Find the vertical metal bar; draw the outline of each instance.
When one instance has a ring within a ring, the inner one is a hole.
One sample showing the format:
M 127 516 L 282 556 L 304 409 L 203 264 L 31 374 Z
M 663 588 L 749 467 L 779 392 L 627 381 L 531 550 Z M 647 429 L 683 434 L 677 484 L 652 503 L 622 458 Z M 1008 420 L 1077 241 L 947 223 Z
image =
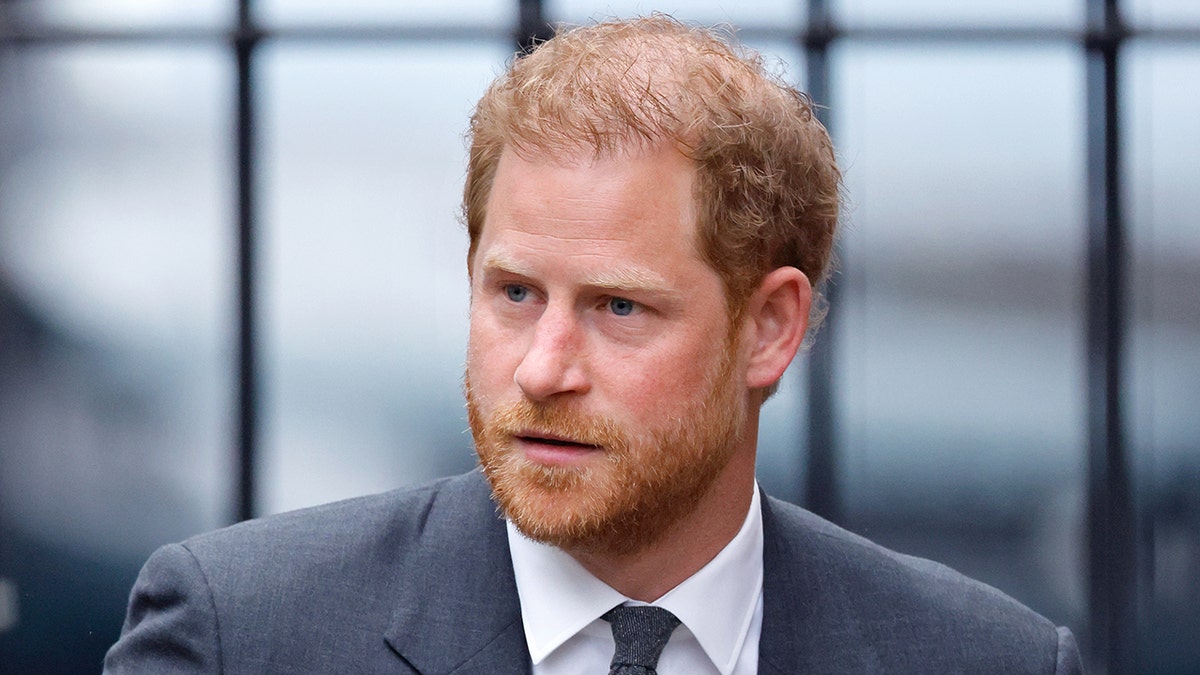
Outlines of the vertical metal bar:
M 807 408 L 807 469 L 805 473 L 804 504 L 811 511 L 834 522 L 842 521 L 842 506 L 837 470 L 837 446 L 833 381 L 834 377 L 834 349 L 832 332 L 837 302 L 837 286 L 830 278 L 824 289 L 830 309 L 822 329 L 824 333 L 813 345 L 808 357 L 809 365 Z M 818 106 L 817 113 L 822 122 L 831 130 L 831 122 L 827 107 L 831 97 L 828 47 L 835 37 L 827 0 L 808 0 L 808 26 L 804 39 L 808 92 Z
M 255 272 L 256 266 L 254 173 L 255 169 L 255 116 L 253 74 L 253 56 L 260 37 L 254 25 L 250 0 L 238 0 L 238 22 L 233 42 L 236 55 L 237 81 L 236 121 L 238 290 L 238 477 L 235 513 L 236 520 L 245 520 L 256 516 L 256 464 L 258 429 Z
M 1127 257 L 1120 182 L 1119 55 L 1125 35 L 1116 0 L 1088 0 L 1089 26 L 1086 48 L 1088 136 L 1087 332 L 1089 629 L 1090 656 L 1110 674 L 1136 671 L 1136 539 L 1130 464 L 1124 426 L 1123 395 L 1123 356 L 1125 344 L 1125 272 Z
M 518 0 L 518 23 L 515 33 L 515 41 L 521 53 L 528 53 L 539 42 L 549 39 L 553 34 L 553 29 L 545 19 L 544 12 L 543 0 Z

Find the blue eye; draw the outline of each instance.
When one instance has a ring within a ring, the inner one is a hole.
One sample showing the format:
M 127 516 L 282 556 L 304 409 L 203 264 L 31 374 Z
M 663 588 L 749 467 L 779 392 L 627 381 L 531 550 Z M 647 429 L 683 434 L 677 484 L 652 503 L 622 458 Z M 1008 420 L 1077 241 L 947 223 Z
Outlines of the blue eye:
M 636 303 L 627 299 L 614 297 L 609 300 L 609 308 L 612 313 L 618 316 L 628 316 L 635 310 Z
M 524 286 L 516 284 L 509 284 L 504 287 L 505 294 L 510 301 L 519 303 L 526 299 L 528 295 L 528 289 Z

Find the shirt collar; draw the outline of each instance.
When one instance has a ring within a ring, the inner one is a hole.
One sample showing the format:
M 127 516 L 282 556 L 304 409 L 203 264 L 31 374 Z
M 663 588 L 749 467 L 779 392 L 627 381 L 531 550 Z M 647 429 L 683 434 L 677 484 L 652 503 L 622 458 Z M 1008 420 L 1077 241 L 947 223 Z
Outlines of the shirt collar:
M 536 664 L 609 609 L 627 600 L 623 595 L 595 577 L 561 549 L 528 539 L 509 521 L 507 525 L 509 543 L 527 642 L 532 662 Z
M 746 639 L 762 587 L 763 576 L 762 561 L 763 537 L 760 495 L 756 485 L 750 507 L 740 530 L 713 560 L 653 604 L 669 610 L 681 620 L 719 671 L 727 675 L 732 671 Z M 630 600 L 595 577 L 561 549 L 527 539 L 509 522 L 508 537 L 527 641 L 531 659 L 536 664 L 611 608 L 621 603 L 644 604 Z

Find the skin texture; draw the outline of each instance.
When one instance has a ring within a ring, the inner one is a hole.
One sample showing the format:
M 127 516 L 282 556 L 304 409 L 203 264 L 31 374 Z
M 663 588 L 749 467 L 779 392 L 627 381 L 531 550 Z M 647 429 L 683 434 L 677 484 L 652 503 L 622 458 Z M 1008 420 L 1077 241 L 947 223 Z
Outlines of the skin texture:
M 586 152 L 526 158 L 507 148 L 499 163 L 480 240 L 470 264 L 472 311 L 466 380 L 469 415 L 481 461 L 505 513 L 527 535 L 563 548 L 594 574 L 631 598 L 655 600 L 708 562 L 736 534 L 750 503 L 761 389 L 779 378 L 800 345 L 811 293 L 804 275 L 790 267 L 768 273 L 735 324 L 731 319 L 721 278 L 697 255 L 694 164 L 669 145 L 598 159 Z

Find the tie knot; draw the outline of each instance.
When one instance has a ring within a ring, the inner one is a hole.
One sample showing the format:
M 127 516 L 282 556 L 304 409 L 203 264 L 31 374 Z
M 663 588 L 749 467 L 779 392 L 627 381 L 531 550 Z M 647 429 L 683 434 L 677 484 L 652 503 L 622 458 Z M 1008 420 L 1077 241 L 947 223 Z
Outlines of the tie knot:
M 610 669 L 610 673 L 654 673 L 658 660 L 674 629 L 680 624 L 680 620 L 666 609 L 650 606 L 618 606 L 605 613 L 601 618 L 610 622 L 616 647 Z

